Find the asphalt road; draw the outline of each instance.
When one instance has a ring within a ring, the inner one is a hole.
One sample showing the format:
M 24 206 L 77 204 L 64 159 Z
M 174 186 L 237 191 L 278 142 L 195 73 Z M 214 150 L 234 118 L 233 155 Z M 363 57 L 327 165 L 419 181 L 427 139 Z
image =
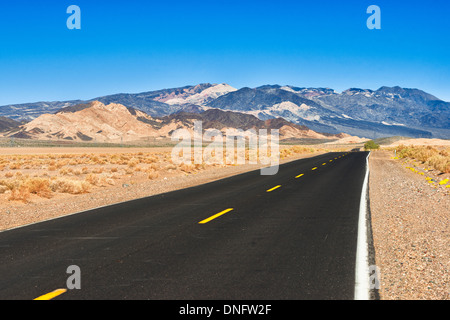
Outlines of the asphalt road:
M 360 200 L 365 171 L 367 152 L 350 153 L 330 153 L 281 165 L 278 174 L 271 176 L 261 176 L 259 170 L 190 188 L 101 208 L 0 233 L 0 299 L 20 299 L 31 300 L 60 288 L 67 288 L 67 267 L 77 265 L 81 272 L 81 289 L 68 290 L 54 299 L 155 299 L 159 300 L 200 299 L 354 299 L 356 243 Z

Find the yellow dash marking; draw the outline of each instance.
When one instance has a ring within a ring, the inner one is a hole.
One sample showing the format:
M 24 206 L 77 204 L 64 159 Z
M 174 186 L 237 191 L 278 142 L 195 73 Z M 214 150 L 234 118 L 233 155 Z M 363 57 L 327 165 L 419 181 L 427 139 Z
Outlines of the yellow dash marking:
M 66 292 L 68 290 L 66 289 L 58 289 L 54 291 L 46 294 L 34 299 L 35 300 L 50 300 Z
M 301 174 L 297 176 L 294 178 L 299 178 L 305 174 Z
M 218 218 L 218 217 L 227 213 L 233 210 L 233 208 L 229 208 L 216 214 L 210 217 L 199 222 L 199 224 L 204 224 L 214 219 Z
M 334 160 L 329 160 L 329 162 L 332 162 Z
M 272 188 L 267 190 L 266 192 L 270 192 L 281 187 L 281 185 L 277 185 L 279 186 L 276 186 Z
M 316 170 L 317 168 L 318 167 L 314 167 L 313 169 L 312 167 L 312 170 Z
M 321 164 L 324 165 L 326 165 L 326 163 Z

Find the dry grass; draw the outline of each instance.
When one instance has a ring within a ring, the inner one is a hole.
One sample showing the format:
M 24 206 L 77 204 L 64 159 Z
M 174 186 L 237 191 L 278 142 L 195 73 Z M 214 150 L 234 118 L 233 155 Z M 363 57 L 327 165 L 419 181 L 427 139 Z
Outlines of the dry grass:
M 24 186 L 19 186 L 21 187 L 12 189 L 10 196 L 8 198 L 9 201 L 21 201 L 25 203 L 29 202 L 30 197 L 30 193 L 28 189 Z
M 29 193 L 38 195 L 39 196 L 45 198 L 51 198 L 52 196 L 52 191 L 50 187 L 50 181 L 49 179 L 41 178 L 32 178 L 30 179 L 26 179 L 23 184 L 28 190 Z
M 129 179 L 156 180 L 169 175 L 186 174 L 193 174 L 211 167 L 236 165 L 236 154 L 233 162 L 227 164 L 227 153 L 223 151 L 223 164 L 204 162 L 200 164 L 195 164 L 193 152 L 191 158 L 192 164 L 176 164 L 172 161 L 171 152 L 166 150 L 161 152 L 144 152 L 89 154 L 84 153 L 74 154 L 34 154 L 12 155 L 0 155 L 0 169 L 4 178 L 0 177 L 0 200 L 31 202 L 34 196 L 45 199 L 53 197 L 56 193 L 75 194 L 89 193 L 94 188 L 102 188 L 115 185 L 117 179 L 122 183 L 130 183 Z M 289 147 L 280 147 L 280 158 L 283 159 L 297 154 L 312 153 L 320 150 L 315 148 L 291 146 Z M 250 161 L 250 153 L 248 149 L 244 151 L 246 163 Z M 214 153 L 209 155 L 215 157 Z
M 59 178 L 51 182 L 50 186 L 52 191 L 55 192 L 73 194 L 81 194 L 89 192 L 91 186 L 88 182 L 61 178 Z
M 408 158 L 417 160 L 431 167 L 444 173 L 450 173 L 450 148 L 446 147 L 447 148 L 441 147 L 441 148 L 430 146 L 407 146 L 401 145 L 394 148 L 391 148 L 391 152 L 393 149 L 397 150 L 397 158 Z

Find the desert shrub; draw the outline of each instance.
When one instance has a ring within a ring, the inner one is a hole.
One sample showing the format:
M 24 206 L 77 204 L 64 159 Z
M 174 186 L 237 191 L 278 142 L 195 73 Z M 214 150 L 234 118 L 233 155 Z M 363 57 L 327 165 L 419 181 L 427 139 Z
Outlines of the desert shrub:
M 159 170 L 159 166 L 155 163 L 152 163 L 152 165 L 151 163 L 147 169 L 148 170 Z
M 100 186 L 101 183 L 100 178 L 98 175 L 94 174 L 89 174 L 85 179 L 85 181 L 95 186 Z
M 64 168 L 63 168 L 59 170 L 59 174 L 63 176 L 66 175 L 68 175 L 69 171 L 68 173 L 68 169 Z
M 447 149 L 440 150 L 434 147 L 429 146 L 425 147 L 421 146 L 408 146 L 400 145 L 395 148 L 398 158 L 408 158 L 417 160 L 434 168 L 435 169 L 445 173 L 450 173 L 450 163 L 449 150 Z
M 187 164 L 184 163 L 180 164 L 179 169 L 184 172 L 187 173 L 191 173 L 195 171 L 195 166 L 191 164 Z
M 139 162 L 137 159 L 134 158 L 127 163 L 127 164 L 129 168 L 133 168 L 136 167 Z
M 51 198 L 52 194 L 52 191 L 50 187 L 50 182 L 48 179 L 38 178 L 32 178 L 24 181 L 23 185 L 28 189 L 29 193 L 38 195 L 38 196 L 46 198 Z
M 90 174 L 85 178 L 85 181 L 95 186 L 104 186 L 107 184 L 111 185 L 115 185 L 115 181 L 114 181 L 112 176 L 104 174 L 100 175 Z
M 92 172 L 98 174 L 102 173 L 104 169 L 103 167 L 97 167 L 93 169 Z
M 450 157 L 445 157 L 438 154 L 436 154 L 431 156 L 427 159 L 425 163 L 444 173 L 450 173 Z
M 0 194 L 2 194 L 9 190 L 10 189 L 6 186 L 2 185 L 0 185 Z
M 20 187 L 12 189 L 11 192 L 10 197 L 9 195 L 8 200 L 13 201 L 21 201 L 26 203 L 29 202 L 30 194 L 29 189 L 26 187 L 22 185 Z
M 21 164 L 19 163 L 10 163 L 9 165 L 9 169 L 12 170 L 17 170 L 21 168 Z
M 89 192 L 90 186 L 88 182 L 68 179 L 62 178 L 58 178 L 50 182 L 50 187 L 53 192 L 65 193 L 74 194 L 80 194 Z
M 367 141 L 364 145 L 364 149 L 367 150 L 374 150 L 379 149 L 380 145 L 376 144 L 373 140 L 371 140 Z
M 148 176 L 149 179 L 152 180 L 157 179 L 159 177 L 159 173 L 155 171 L 151 172 L 150 172 Z
M 156 156 L 150 156 L 146 158 L 145 162 L 148 164 L 154 163 L 158 162 L 159 158 Z
M 17 181 L 14 181 L 10 179 L 6 180 L 0 180 L 0 186 L 3 186 L 10 190 L 11 190 L 19 185 Z

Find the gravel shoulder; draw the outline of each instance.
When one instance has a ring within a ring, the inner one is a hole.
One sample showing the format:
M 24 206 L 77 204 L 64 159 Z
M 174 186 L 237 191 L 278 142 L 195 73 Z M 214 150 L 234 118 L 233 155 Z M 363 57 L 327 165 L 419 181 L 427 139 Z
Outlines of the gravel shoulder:
M 390 151 L 376 151 L 371 154 L 369 162 L 370 167 L 369 188 L 371 217 L 376 264 L 380 270 L 380 286 L 379 293 L 382 300 L 449 300 L 450 279 L 449 275 L 450 263 L 449 219 L 450 209 L 450 203 L 449 188 L 438 183 L 444 176 L 431 173 L 420 175 L 413 172 L 403 160 L 394 160 Z

